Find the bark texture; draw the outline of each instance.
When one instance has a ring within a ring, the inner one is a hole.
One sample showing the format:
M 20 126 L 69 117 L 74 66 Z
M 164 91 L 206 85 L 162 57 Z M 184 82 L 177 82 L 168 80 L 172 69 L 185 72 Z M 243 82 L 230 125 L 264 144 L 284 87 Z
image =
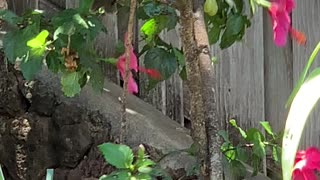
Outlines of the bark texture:
M 204 13 L 203 8 L 204 0 L 194 0 L 194 16 L 195 20 L 194 25 L 195 40 L 199 51 L 198 57 L 201 76 L 202 84 L 201 88 L 205 114 L 205 118 L 207 130 L 208 140 L 209 145 L 210 173 L 211 179 L 223 179 L 222 155 L 220 148 L 222 143 L 221 138 L 218 134 L 219 130 L 223 130 L 224 125 L 217 113 L 217 109 L 215 88 L 216 80 L 214 70 L 214 65 L 211 60 L 209 49 L 210 45 L 209 46 L 208 36 L 204 19 Z
M 182 27 L 181 32 L 182 44 L 186 61 L 187 79 L 187 84 L 189 88 L 190 92 L 191 115 L 192 129 L 191 134 L 196 144 L 199 148 L 198 160 L 200 165 L 201 174 L 202 178 L 208 179 L 208 163 L 206 162 L 208 158 L 208 147 L 206 130 L 205 115 L 204 107 L 201 88 L 202 84 L 199 63 L 198 56 L 198 52 L 197 45 L 195 40 L 194 23 L 195 20 L 193 14 L 193 4 L 191 0 L 187 0 L 185 6 L 180 9 L 181 17 L 181 25 Z
M 181 32 L 182 43 L 186 61 L 187 77 L 187 83 L 190 91 L 191 101 L 192 136 L 194 140 L 199 146 L 199 152 L 198 159 L 201 164 L 201 174 L 203 179 L 223 179 L 223 172 L 220 149 L 221 141 L 217 132 L 223 128 L 222 124 L 217 117 L 216 110 L 215 89 L 214 67 L 211 61 L 209 50 L 209 44 L 207 31 L 203 15 L 203 0 L 182 0 L 177 2 L 181 16 L 180 18 L 182 27 Z

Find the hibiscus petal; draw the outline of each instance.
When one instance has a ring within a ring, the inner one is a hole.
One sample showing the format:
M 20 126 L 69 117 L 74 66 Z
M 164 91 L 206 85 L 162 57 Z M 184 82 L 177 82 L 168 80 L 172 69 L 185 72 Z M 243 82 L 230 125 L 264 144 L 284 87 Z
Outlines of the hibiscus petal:
M 317 178 L 314 173 L 313 170 L 309 169 L 305 168 L 307 169 L 296 169 L 293 171 L 293 175 L 292 179 L 295 180 L 317 180 Z
M 138 88 L 137 84 L 133 78 L 131 73 L 128 81 L 128 91 L 130 94 L 137 93 L 138 93 Z
M 148 69 L 140 67 L 139 66 L 139 71 L 144 73 L 148 74 L 151 78 L 159 80 L 161 79 L 161 75 L 160 72 L 155 69 Z

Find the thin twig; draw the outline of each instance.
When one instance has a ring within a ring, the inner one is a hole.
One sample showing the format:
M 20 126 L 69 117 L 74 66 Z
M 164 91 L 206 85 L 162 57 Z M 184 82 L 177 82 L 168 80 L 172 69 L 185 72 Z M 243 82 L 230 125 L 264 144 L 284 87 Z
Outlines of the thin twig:
M 125 137 L 127 129 L 126 109 L 127 98 L 128 88 L 128 82 L 130 71 L 129 67 L 130 61 L 130 49 L 132 48 L 133 32 L 135 16 L 135 13 L 137 2 L 136 0 L 131 0 L 130 7 L 130 11 L 128 25 L 127 37 L 127 41 L 125 45 L 125 55 L 126 59 L 125 68 L 125 78 L 122 80 L 124 81 L 123 88 L 122 103 L 121 122 L 121 126 L 119 138 L 119 143 L 124 143 L 125 141 Z

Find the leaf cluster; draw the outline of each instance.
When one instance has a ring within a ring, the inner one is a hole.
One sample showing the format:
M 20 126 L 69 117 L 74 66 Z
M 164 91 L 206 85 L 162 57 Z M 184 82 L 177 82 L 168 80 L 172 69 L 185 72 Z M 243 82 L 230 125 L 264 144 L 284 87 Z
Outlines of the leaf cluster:
M 256 176 L 262 164 L 262 160 L 269 155 L 274 161 L 278 165 L 280 165 L 280 159 L 281 154 L 280 141 L 282 137 L 282 133 L 274 133 L 269 123 L 265 121 L 260 122 L 260 124 L 264 130 L 266 135 L 265 136 L 263 132 L 256 128 L 251 128 L 246 131 L 239 127 L 234 119 L 231 119 L 229 124 L 239 132 L 241 139 L 239 144 L 235 144 L 231 141 L 227 132 L 225 131 L 219 131 L 219 135 L 223 138 L 224 142 L 221 147 L 221 151 L 225 156 L 227 160 L 227 165 L 230 166 L 234 173 L 240 177 L 244 176 L 246 172 L 246 169 L 243 163 L 252 164 L 254 169 L 252 176 Z
M 141 180 L 151 180 L 153 177 L 162 176 L 164 175 L 160 169 L 156 167 L 156 163 L 149 159 L 145 152 L 145 148 L 141 145 L 140 145 L 135 158 L 133 152 L 128 146 L 119 144 L 105 143 L 98 146 L 99 149 L 103 155 L 106 161 L 107 162 L 117 168 L 117 170 L 108 175 L 104 175 L 100 177 L 100 180 L 111 180 L 117 179 L 122 180 L 127 179 L 136 180 L 134 179 Z M 166 177 L 163 178 L 169 180 L 172 178 Z
M 0 13 L 0 18 L 10 25 L 11 29 L 5 36 L 3 40 L 4 51 L 9 62 L 16 65 L 21 71 L 26 80 L 30 80 L 45 66 L 52 72 L 61 74 L 61 83 L 64 94 L 70 98 L 81 92 L 81 88 L 89 82 L 97 91 L 102 91 L 103 87 L 103 76 L 101 62 L 102 60 L 97 55 L 94 49 L 94 41 L 100 32 L 107 32 L 99 18 L 102 12 L 100 10 L 96 11 L 90 10 L 94 0 L 81 0 L 79 8 L 73 9 L 67 9 L 59 12 L 49 19 L 44 16 L 43 12 L 35 10 L 25 12 L 21 17 L 8 10 L 2 10 Z

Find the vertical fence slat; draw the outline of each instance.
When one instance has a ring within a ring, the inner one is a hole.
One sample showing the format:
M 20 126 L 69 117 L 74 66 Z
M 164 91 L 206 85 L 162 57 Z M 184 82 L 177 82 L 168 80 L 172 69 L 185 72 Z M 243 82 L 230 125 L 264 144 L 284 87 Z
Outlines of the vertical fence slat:
M 309 0 L 307 1 L 296 1 L 297 5 L 295 6 L 297 7 L 293 13 L 292 17 L 293 21 L 293 27 L 306 33 L 307 39 L 307 43 L 306 47 L 300 46 L 295 42 L 293 42 L 293 78 L 295 85 L 311 53 L 317 44 L 320 40 L 320 33 L 319 29 L 320 25 L 320 0 Z M 303 136 L 301 139 L 301 149 L 311 145 L 316 146 L 320 146 L 320 124 L 319 120 L 320 112 L 320 108 L 319 106 L 314 109 L 314 113 L 310 116 L 305 129 L 304 128 Z M 320 66 L 320 61 L 319 56 L 315 62 L 315 66 Z
M 216 66 L 217 88 L 217 99 L 219 108 L 219 114 L 226 115 L 223 120 L 227 121 L 231 118 L 235 118 L 242 127 L 247 128 L 255 126 L 258 126 L 259 121 L 264 120 L 265 117 L 264 112 L 264 70 L 263 47 L 263 36 L 262 11 L 260 10 L 254 15 L 252 26 L 247 31 L 245 36 L 242 41 L 235 44 L 231 47 L 225 50 L 213 48 L 213 55 L 218 58 L 218 63 Z
M 271 23 L 271 19 L 266 11 L 264 14 L 264 48 L 265 84 L 265 107 L 266 119 L 271 125 L 276 132 L 284 129 L 285 122 L 287 115 L 288 109 L 285 108 L 285 104 L 291 92 L 292 88 L 292 68 L 293 64 L 292 59 L 292 53 L 291 42 L 292 41 L 288 40 L 287 46 L 282 48 L 278 48 L 274 43 L 273 38 L 273 32 Z
M 224 50 L 219 50 L 221 49 L 213 45 L 212 50 L 213 56 L 217 57 L 218 62 L 215 67 L 215 75 L 217 80 L 216 89 L 218 116 L 223 124 L 226 123 L 227 125 L 226 129 L 229 131 L 230 137 L 236 141 L 238 141 L 239 133 L 235 128 L 230 128 L 229 121 L 232 117 L 237 121 L 238 125 L 245 129 L 255 127 L 259 127 L 259 122 L 265 119 L 264 96 L 264 64 L 263 51 L 264 47 L 263 40 L 263 14 L 260 8 L 254 15 L 252 26 L 247 30 L 243 40 Z M 235 179 L 234 175 L 225 168 L 225 179 Z
M 20 0 L 9 0 L 7 1 L 8 3 L 9 9 L 15 12 L 16 14 L 21 15 L 22 15 L 25 10 L 29 9 L 38 8 L 38 4 L 39 0 L 22 0 L 24 1 Z

